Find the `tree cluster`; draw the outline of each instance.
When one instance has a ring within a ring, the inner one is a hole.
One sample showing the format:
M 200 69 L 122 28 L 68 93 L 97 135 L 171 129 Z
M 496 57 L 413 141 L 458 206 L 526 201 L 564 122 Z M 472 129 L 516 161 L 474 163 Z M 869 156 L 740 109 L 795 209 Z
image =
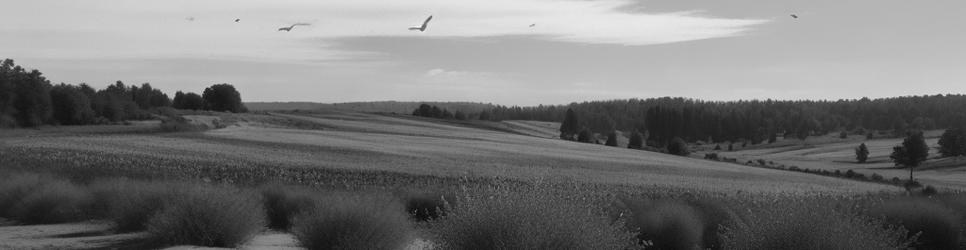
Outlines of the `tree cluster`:
M 966 128 L 951 128 L 953 129 L 948 129 L 943 133 L 938 142 L 939 146 L 939 152 L 943 157 L 966 156 Z
M 966 110 L 950 107 L 966 107 L 966 95 L 935 95 L 931 96 L 912 96 L 891 98 L 826 101 L 787 101 L 765 100 L 741 101 L 705 101 L 682 98 L 663 98 L 598 101 L 555 106 L 517 107 L 497 106 L 486 112 L 489 120 L 515 120 L 564 121 L 570 109 L 580 118 L 578 128 L 585 128 L 597 133 L 607 133 L 615 129 L 623 131 L 649 131 L 649 140 L 665 146 L 675 136 L 690 142 L 701 140 L 706 142 L 747 141 L 756 144 L 765 141 L 774 142 L 778 136 L 803 139 L 811 135 L 826 134 L 832 131 L 892 131 L 895 136 L 905 135 L 907 130 L 925 130 L 946 127 L 962 127 L 966 122 Z
M 464 120 L 468 119 L 467 115 L 461 111 L 458 110 L 454 113 L 444 108 L 439 108 L 438 106 L 426 104 L 422 104 L 412 112 L 413 116 L 427 117 L 431 118 L 448 119 Z M 481 120 L 484 120 L 481 115 Z
M 126 120 L 152 119 L 151 111 L 161 107 L 170 107 L 190 109 L 207 109 L 219 111 L 244 112 L 244 107 L 241 103 L 240 95 L 231 85 L 225 84 L 215 85 L 205 90 L 205 98 L 192 93 L 184 94 L 179 91 L 174 103 L 166 94 L 146 83 L 139 86 L 133 85 L 129 86 L 120 81 L 101 90 L 96 90 L 86 84 L 72 85 L 63 83 L 54 85 L 37 70 L 28 70 L 15 64 L 13 60 L 7 59 L 0 63 L 0 127 L 32 127 L 46 124 L 55 125 L 73 125 L 96 124 Z

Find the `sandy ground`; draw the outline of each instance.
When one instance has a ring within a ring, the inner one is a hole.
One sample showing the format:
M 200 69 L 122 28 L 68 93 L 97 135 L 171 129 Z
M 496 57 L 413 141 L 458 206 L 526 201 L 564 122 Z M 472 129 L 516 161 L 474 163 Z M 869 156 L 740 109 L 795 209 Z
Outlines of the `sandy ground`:
M 135 243 L 145 237 L 145 233 L 115 234 L 109 233 L 110 226 L 102 222 L 90 222 L 66 224 L 42 225 L 12 226 L 7 222 L 0 219 L 0 249 L 16 249 L 20 250 L 43 249 L 138 249 Z M 237 248 L 243 250 L 301 250 L 293 236 L 284 232 L 267 231 L 256 236 L 244 245 Z M 432 243 L 421 239 L 416 239 L 404 250 L 423 250 L 432 249 Z M 227 249 L 231 248 L 219 248 L 192 246 L 175 246 L 162 249 L 169 250 Z

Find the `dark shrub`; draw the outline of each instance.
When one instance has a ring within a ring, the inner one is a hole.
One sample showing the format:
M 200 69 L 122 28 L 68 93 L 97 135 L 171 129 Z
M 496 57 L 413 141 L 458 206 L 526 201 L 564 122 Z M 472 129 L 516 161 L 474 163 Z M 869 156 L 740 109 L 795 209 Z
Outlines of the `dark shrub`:
M 247 112 L 247 108 L 243 104 L 240 94 L 232 84 L 215 84 L 205 89 L 202 96 L 206 110 L 225 112 L 240 113 Z
M 870 209 L 869 215 L 884 218 L 887 223 L 904 227 L 910 236 L 918 234 L 918 238 L 914 246 L 917 249 L 955 249 L 959 247 L 961 236 L 962 225 L 960 224 L 963 220 L 960 214 L 934 201 L 922 198 L 918 199 L 909 198 L 907 199 L 891 200 Z
M 90 188 L 95 200 L 95 211 L 102 211 L 96 216 L 111 220 L 115 225 L 115 230 L 119 232 L 132 232 L 145 230 L 149 219 L 164 207 L 177 193 L 171 191 L 175 184 L 140 181 L 135 181 L 124 179 L 107 179 L 97 181 L 91 184 Z
M 295 237 L 302 246 L 310 250 L 323 249 L 401 249 L 412 240 L 413 232 L 412 226 L 398 201 L 386 199 L 375 199 L 352 197 L 333 197 L 320 200 L 313 210 L 297 215 L 292 230 Z
M 849 178 L 854 178 L 856 174 L 857 173 L 850 169 L 845 172 L 844 177 Z
M 262 230 L 265 225 L 265 213 L 259 197 L 251 193 L 232 188 L 202 185 L 192 185 L 179 190 L 162 210 L 150 218 L 147 224 L 147 230 L 153 240 L 166 245 L 190 245 L 216 247 L 235 247 L 242 244 Z
M 767 161 L 763 159 L 759 159 L 758 158 L 757 163 L 762 166 L 766 166 Z
M 706 159 L 718 161 L 719 159 L 719 157 L 717 153 L 707 153 L 704 158 Z
M 922 195 L 927 196 L 932 196 L 938 194 L 938 190 L 934 187 L 930 185 L 926 185 L 924 189 L 923 187 L 922 194 Z
M 268 221 L 268 226 L 273 229 L 282 230 L 289 230 L 292 224 L 294 217 L 301 213 L 313 210 L 317 199 L 317 194 L 313 194 L 309 191 L 296 187 L 288 187 L 277 185 L 269 185 L 261 188 L 261 192 Z
M 87 190 L 77 186 L 67 181 L 51 179 L 40 185 L 35 187 L 29 191 L 18 201 L 13 204 L 9 211 L 9 217 L 21 223 L 30 224 L 40 224 L 59 223 L 75 221 L 80 221 L 90 218 L 88 209 L 92 201 L 91 195 Z
M 8 177 L 0 178 L 0 217 L 10 217 L 10 209 L 33 190 L 34 190 L 43 185 L 48 177 L 44 177 L 34 174 L 16 174 Z
M 406 195 L 405 202 L 405 208 L 412 218 L 416 219 L 418 221 L 427 221 L 437 219 L 442 216 L 446 216 L 456 201 L 456 197 L 448 194 L 428 193 L 415 193 Z
M 884 178 L 883 176 L 876 173 L 872 173 L 874 174 L 871 174 L 870 179 L 874 181 L 880 182 L 884 180 Z
M 561 249 L 624 249 L 632 245 L 632 235 L 623 231 L 621 223 L 613 223 L 604 215 L 593 213 L 585 207 L 548 195 L 540 194 L 498 193 L 479 197 L 470 197 L 454 210 L 453 214 L 436 221 L 433 227 L 442 249 Z
M 682 156 L 686 156 L 690 154 L 687 143 L 682 139 L 676 137 L 671 140 L 671 141 L 667 146 L 667 151 L 671 154 Z
M 623 203 L 630 212 L 630 216 L 627 220 L 627 227 L 632 231 L 638 231 L 638 241 L 657 249 L 703 249 L 704 234 L 705 224 L 699 211 L 680 201 L 650 201 L 623 199 Z
M 167 132 L 184 132 L 201 131 L 209 129 L 206 125 L 200 124 L 194 124 L 190 123 L 187 119 L 180 116 L 173 116 L 162 120 L 160 127 L 162 131 Z

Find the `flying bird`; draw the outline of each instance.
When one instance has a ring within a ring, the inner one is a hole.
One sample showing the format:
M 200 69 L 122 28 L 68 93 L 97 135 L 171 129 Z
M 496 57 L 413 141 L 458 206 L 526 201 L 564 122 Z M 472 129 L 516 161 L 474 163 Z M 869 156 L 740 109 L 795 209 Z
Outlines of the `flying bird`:
M 238 23 L 239 21 L 240 23 L 240 19 L 235 19 L 234 22 Z
M 426 29 L 428 25 L 428 24 L 433 17 L 431 14 L 422 24 L 421 26 L 417 27 L 411 27 L 407 29 L 412 30 L 419 30 L 420 32 L 424 32 Z
M 185 19 L 188 21 L 193 21 L 196 19 L 193 17 L 186 17 Z
M 289 32 L 296 26 L 307 26 L 311 24 L 307 23 L 295 23 L 290 26 L 286 27 L 282 27 L 277 30 L 280 31 L 284 31 Z
M 790 16 L 796 19 L 799 18 L 798 15 L 794 14 L 791 14 Z
M 534 23 L 532 24 L 530 24 L 529 27 L 531 27 L 531 28 L 536 26 L 536 24 Z

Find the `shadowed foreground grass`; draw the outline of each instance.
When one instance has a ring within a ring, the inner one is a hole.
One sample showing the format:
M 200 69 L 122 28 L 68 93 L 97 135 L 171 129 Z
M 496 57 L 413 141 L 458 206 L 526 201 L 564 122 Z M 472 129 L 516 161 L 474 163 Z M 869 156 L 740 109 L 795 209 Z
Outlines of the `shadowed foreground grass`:
M 588 190 L 573 183 L 506 186 L 499 184 L 442 195 L 387 192 L 375 190 L 338 191 L 300 186 L 268 185 L 254 187 L 171 181 L 150 181 L 119 178 L 109 178 L 75 182 L 56 176 L 25 173 L 4 173 L 0 178 L 0 216 L 20 224 L 59 223 L 94 219 L 112 222 L 116 232 L 146 232 L 151 246 L 190 245 L 217 247 L 239 247 L 257 234 L 269 229 L 291 232 L 302 246 L 311 249 L 334 249 L 352 247 L 379 249 L 399 249 L 409 246 L 417 237 L 441 249 L 713 249 L 935 249 L 958 249 L 963 247 L 966 195 L 946 194 L 929 197 L 913 197 L 882 193 L 856 196 L 810 196 L 749 194 L 734 196 L 700 193 L 677 195 L 672 189 L 614 194 L 610 191 Z

